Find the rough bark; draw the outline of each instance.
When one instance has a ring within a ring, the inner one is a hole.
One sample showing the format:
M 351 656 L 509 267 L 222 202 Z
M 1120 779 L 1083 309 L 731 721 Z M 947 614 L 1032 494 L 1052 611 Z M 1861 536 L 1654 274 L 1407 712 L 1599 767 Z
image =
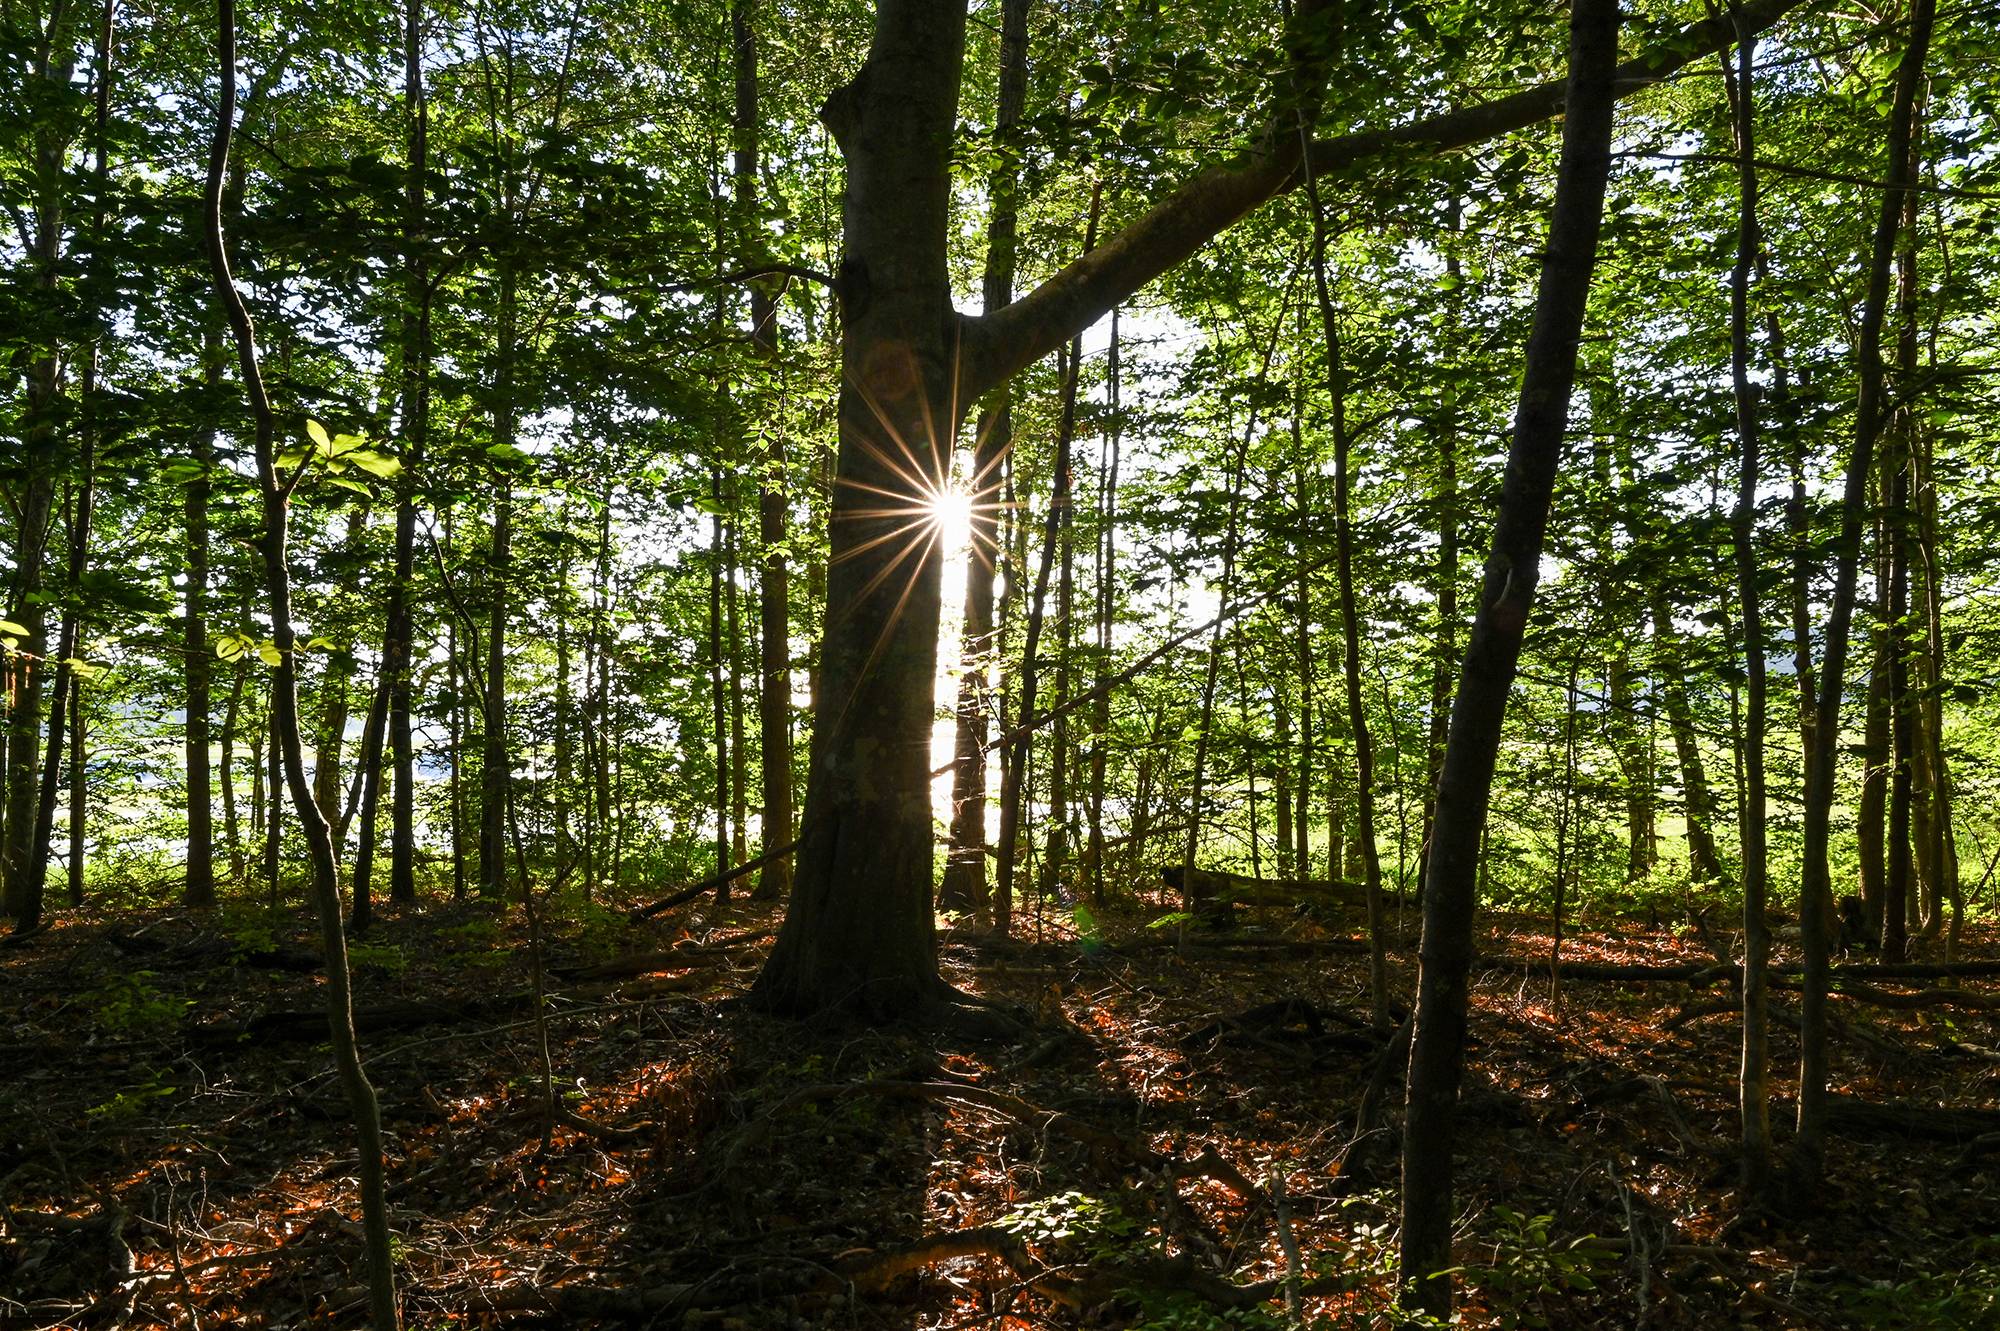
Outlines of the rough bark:
M 1580 0 L 1572 7 L 1568 87 L 1561 163 L 1501 497 L 1476 612 L 1454 701 L 1424 900 L 1424 921 L 1404 1127 L 1402 1225 L 1399 1274 L 1406 1304 L 1438 1316 L 1449 1314 L 1455 1117 L 1463 1063 L 1479 850 L 1505 710 L 1536 585 L 1554 483 L 1562 452 L 1581 331 L 1593 272 L 1609 167 L 1618 25 L 1617 0 Z
M 750 999 L 767 1010 L 801 1013 L 842 1006 L 880 1017 L 906 1016 L 943 996 L 933 919 L 928 760 L 943 562 L 935 533 L 910 528 L 907 515 L 882 510 L 921 506 L 934 479 L 945 475 L 960 408 L 957 341 L 947 266 L 951 143 L 964 53 L 964 4 L 880 0 L 869 57 L 854 79 L 831 94 L 821 114 L 845 158 L 842 360 L 837 479 L 832 497 L 827 611 L 805 812 L 791 907 Z

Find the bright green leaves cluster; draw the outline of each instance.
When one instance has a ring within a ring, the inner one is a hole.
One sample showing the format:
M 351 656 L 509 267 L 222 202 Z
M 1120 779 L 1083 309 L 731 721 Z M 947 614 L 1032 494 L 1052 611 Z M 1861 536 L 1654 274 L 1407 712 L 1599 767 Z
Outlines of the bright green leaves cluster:
M 278 459 L 280 467 L 302 469 L 316 465 L 324 479 L 330 484 L 365 495 L 374 494 L 369 485 L 352 474 L 358 472 L 379 480 L 393 479 L 403 470 L 400 460 L 373 447 L 365 437 L 345 433 L 331 434 L 318 420 L 308 420 L 306 425 L 307 445 L 286 450 Z

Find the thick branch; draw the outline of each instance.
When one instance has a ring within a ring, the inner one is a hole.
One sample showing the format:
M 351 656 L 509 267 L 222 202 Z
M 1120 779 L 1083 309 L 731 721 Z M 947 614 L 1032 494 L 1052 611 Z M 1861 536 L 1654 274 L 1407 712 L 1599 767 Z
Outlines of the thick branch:
M 1278 142 L 1247 151 L 1226 162 L 1204 167 L 1111 239 L 1067 265 L 1019 301 L 986 316 L 965 319 L 966 381 L 978 394 L 1040 359 L 1267 201 L 1304 183 L 1297 155 Z M 1563 109 L 1564 79 L 1554 79 L 1510 95 L 1388 129 L 1362 131 L 1315 143 L 1310 154 L 1313 173 L 1322 180 L 1394 152 L 1435 153 L 1468 147 L 1557 116 Z M 1616 68 L 1613 84 L 1621 98 L 1658 84 L 1698 58 L 1725 48 L 1736 39 L 1731 19 L 1721 13 L 1678 30 Z M 1745 33 L 1762 33 L 1806 0 L 1753 0 L 1740 11 Z

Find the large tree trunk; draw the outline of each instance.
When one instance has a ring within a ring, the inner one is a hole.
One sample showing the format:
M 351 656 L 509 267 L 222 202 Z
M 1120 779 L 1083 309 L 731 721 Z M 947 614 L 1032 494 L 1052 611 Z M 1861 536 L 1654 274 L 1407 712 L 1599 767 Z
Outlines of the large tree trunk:
M 947 264 L 951 143 L 964 53 L 964 4 L 921 0 L 880 0 L 870 55 L 855 79 L 831 95 L 821 114 L 845 157 L 842 368 L 837 481 L 832 499 L 827 615 L 804 823 L 792 904 L 751 999 L 764 1009 L 796 1013 L 841 1006 L 880 1016 L 903 1015 L 942 996 L 933 919 L 928 762 L 943 558 L 933 528 L 887 509 L 924 509 L 949 460 L 958 414 L 955 330 Z
M 951 310 L 947 259 L 954 122 L 964 51 L 965 3 L 880 0 L 869 57 L 855 80 L 835 92 L 823 112 L 845 159 L 841 437 L 831 519 L 832 548 L 806 819 L 795 902 L 754 996 L 766 1008 L 797 1011 L 838 1004 L 891 1012 L 939 992 L 929 891 L 927 738 L 941 563 L 934 539 L 899 537 L 883 498 L 927 507 L 926 490 L 939 485 L 962 406 L 1044 356 L 1272 197 L 1301 184 L 1304 155 L 1323 173 L 1344 170 L 1401 144 L 1428 152 L 1473 144 L 1556 115 L 1572 90 L 1555 82 L 1383 131 L 1362 131 L 1302 146 L 1316 119 L 1338 7 L 1332 0 L 1305 0 L 1293 8 L 1284 35 L 1285 67 L 1273 87 L 1271 119 L 1241 152 L 1199 168 L 1104 245 L 1068 265 L 1022 300 L 972 320 Z M 1733 24 L 1718 14 L 1678 31 L 1619 68 L 1625 90 L 1645 89 L 1733 39 Z M 1752 0 L 1744 23 L 1759 30 L 1775 22 L 1802 0 Z
M 1440 1317 L 1449 1314 L 1456 1103 L 1463 1064 L 1479 851 L 1504 715 L 1537 580 L 1551 498 L 1562 453 L 1579 340 L 1592 278 L 1608 173 L 1618 26 L 1618 0 L 1577 0 L 1572 9 L 1568 88 L 1561 164 L 1506 472 L 1479 601 L 1454 701 L 1423 904 L 1424 920 L 1404 1129 L 1402 1227 L 1399 1276 L 1406 1304 Z

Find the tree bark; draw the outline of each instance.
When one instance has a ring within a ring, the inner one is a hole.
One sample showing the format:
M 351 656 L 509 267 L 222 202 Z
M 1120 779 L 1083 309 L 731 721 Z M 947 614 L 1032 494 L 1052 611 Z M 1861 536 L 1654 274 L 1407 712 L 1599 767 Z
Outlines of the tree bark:
M 1313 226 L 1313 275 L 1324 343 L 1333 445 L 1333 504 L 1337 599 L 1342 629 L 1342 673 L 1349 729 L 1354 748 L 1354 773 L 1362 871 L 1370 945 L 1370 986 L 1372 1018 L 1377 1032 L 1387 1032 L 1392 1025 L 1386 963 L 1386 928 L 1374 802 L 1374 750 L 1363 692 L 1360 655 L 1362 634 L 1353 578 L 1354 532 L 1351 490 L 1351 440 L 1346 421 L 1346 376 L 1337 319 L 1327 272 L 1327 227 L 1316 181 L 1308 161 L 1307 191 Z
M 1664 585 L 1657 584 L 1651 589 L 1656 668 L 1668 716 L 1671 735 L 1682 776 L 1683 804 L 1692 879 L 1699 883 L 1726 883 L 1730 878 L 1714 839 L 1715 797 L 1710 786 L 1688 695 L 1679 635 L 1673 623 L 1671 606 Z
M 923 508 L 947 474 L 962 385 L 947 263 L 951 144 L 964 52 L 965 5 L 927 0 L 880 0 L 869 56 L 854 79 L 831 94 L 821 114 L 845 158 L 842 369 L 837 472 L 830 519 L 831 556 L 818 707 L 792 905 L 750 999 L 765 1010 L 804 1013 L 839 1006 L 879 1017 L 907 1016 L 947 994 L 936 970 L 928 764 L 943 559 L 935 535 L 884 509 Z
M 415 754 L 412 729 L 413 596 L 417 515 L 416 488 L 420 483 L 429 434 L 432 303 L 427 248 L 428 103 L 422 64 L 425 14 L 423 0 L 406 0 L 404 15 L 404 91 L 408 169 L 403 222 L 404 247 L 402 432 L 404 453 L 395 521 L 394 567 L 386 612 L 384 668 L 388 686 L 387 723 L 392 769 L 390 900 L 401 905 L 415 902 Z
M 989 906 L 985 869 L 986 854 L 988 710 L 992 704 L 991 669 L 997 650 L 994 590 L 1001 474 L 1012 445 L 1011 388 L 1003 382 L 982 409 L 975 430 L 964 609 L 961 682 L 957 708 L 950 845 L 939 900 L 941 908 L 985 913 Z M 993 135 L 998 157 L 986 183 L 990 204 L 982 306 L 989 315 L 1012 301 L 1018 243 L 1019 125 L 1025 101 L 1030 0 L 1002 0 L 997 104 Z
M 1898 68 L 1887 133 L 1885 188 L 1875 227 L 1861 317 L 1858 356 L 1859 380 L 1854 444 L 1844 483 L 1842 520 L 1835 550 L 1834 586 L 1829 608 L 1814 730 L 1818 738 L 1807 775 L 1803 816 L 1801 914 L 1804 960 L 1797 1123 L 1791 1167 L 1791 1184 L 1802 1193 L 1817 1187 L 1824 1166 L 1827 1082 L 1826 1025 L 1829 949 L 1826 910 L 1831 894 L 1829 847 L 1846 659 L 1855 595 L 1867 483 L 1884 417 L 1882 334 L 1903 200 L 1910 186 L 1912 126 L 1935 14 L 1934 0 L 1913 0 L 1908 38 Z
M 1740 819 L 1744 934 L 1739 1112 L 1742 1145 L 1741 1188 L 1747 1206 L 1758 1207 L 1768 1201 L 1771 1161 L 1768 1007 L 1768 968 L 1771 944 L 1766 908 L 1768 876 L 1766 822 L 1765 738 L 1768 697 L 1765 633 L 1760 586 L 1756 518 L 1761 465 L 1761 425 L 1758 392 L 1751 380 L 1750 288 L 1761 239 L 1758 217 L 1759 184 L 1755 162 L 1755 36 L 1740 31 L 1733 80 L 1738 179 L 1737 247 L 1730 288 L 1731 376 L 1739 450 L 1738 488 L 1731 520 L 1738 597 L 1742 610 L 1746 695 L 1742 753 L 1744 797 Z M 1722 69 L 1727 81 L 1731 74 L 1725 58 Z
M 762 852 L 768 857 L 752 892 L 753 900 L 778 900 L 791 892 L 792 866 L 788 856 L 770 856 L 771 851 L 794 840 L 789 593 L 785 440 L 781 429 L 767 428 L 759 502 L 759 535 L 763 560 L 759 585 L 760 654 L 758 703 Z M 760 144 L 757 0 L 732 0 L 731 14 L 735 56 L 735 98 L 733 178 L 735 201 L 746 237 L 761 236 L 757 194 Z M 777 308 L 767 289 L 758 283 L 750 291 L 751 343 L 761 363 L 767 365 L 776 358 L 778 331 Z M 742 257 L 749 264 L 762 258 L 753 246 Z
M 377 1331 L 396 1331 L 400 1323 L 387 1216 L 379 1110 L 357 1046 L 345 936 L 341 925 L 336 866 L 329 827 L 313 797 L 304 759 L 297 693 L 297 643 L 292 622 L 291 585 L 287 548 L 290 490 L 277 471 L 276 419 L 259 370 L 254 327 L 231 274 L 222 221 L 222 196 L 236 112 L 235 0 L 217 0 L 219 96 L 204 199 L 205 241 L 215 295 L 234 333 L 243 384 L 255 425 L 255 454 L 262 526 L 259 539 L 275 645 L 281 659 L 271 674 L 275 737 L 281 745 L 291 795 L 304 829 L 311 862 L 310 880 L 324 954 L 327 1016 L 335 1064 L 355 1122 L 371 1319 Z
M 1449 1315 L 1455 1114 L 1463 1063 L 1479 850 L 1506 705 L 1537 582 L 1551 498 L 1562 452 L 1580 337 L 1594 266 L 1609 168 L 1618 28 L 1617 0 L 1579 0 L 1572 6 L 1569 72 L 1561 163 L 1501 497 L 1479 600 L 1455 696 L 1423 904 L 1424 920 L 1404 1127 L 1402 1226 L 1399 1275 L 1405 1305 L 1439 1316 Z

